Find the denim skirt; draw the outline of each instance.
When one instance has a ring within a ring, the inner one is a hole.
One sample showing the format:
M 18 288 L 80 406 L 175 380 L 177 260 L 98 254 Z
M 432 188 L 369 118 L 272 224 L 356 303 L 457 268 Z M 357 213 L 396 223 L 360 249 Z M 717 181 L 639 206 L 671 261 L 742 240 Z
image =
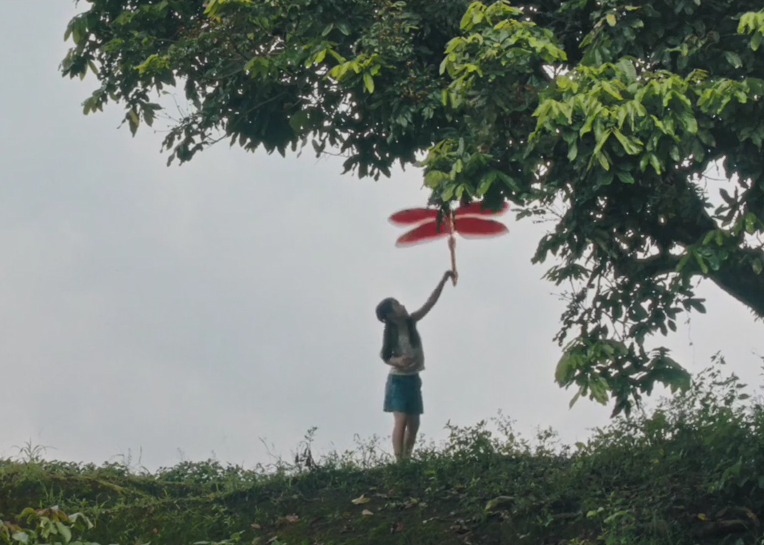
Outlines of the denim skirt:
M 399 412 L 407 414 L 419 415 L 423 414 L 422 383 L 419 374 L 409 375 L 401 375 L 389 374 L 387 380 L 385 391 L 384 404 L 384 412 Z

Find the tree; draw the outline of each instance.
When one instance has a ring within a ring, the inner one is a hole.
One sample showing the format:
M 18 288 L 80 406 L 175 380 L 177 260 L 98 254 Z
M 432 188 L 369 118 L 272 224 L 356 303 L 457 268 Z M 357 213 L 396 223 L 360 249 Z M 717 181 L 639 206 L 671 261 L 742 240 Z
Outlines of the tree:
M 694 292 L 698 279 L 708 279 L 764 318 L 764 255 L 760 236 L 764 228 L 764 80 L 764 56 L 759 49 L 764 39 L 764 13 L 758 0 L 527 0 L 517 3 L 429 0 L 91 0 L 87 9 L 71 21 L 65 34 L 74 44 L 62 64 L 63 75 L 74 77 L 93 71 L 101 85 L 84 103 L 85 114 L 101 109 L 110 101 L 124 104 L 130 131 L 152 124 L 161 107 L 150 96 L 167 88 L 182 88 L 188 107 L 180 119 L 172 120 L 163 147 L 181 164 L 223 138 L 248 150 L 288 151 L 312 144 L 318 154 L 337 148 L 346 156 L 345 169 L 364 177 L 389 176 L 392 164 L 421 166 L 434 204 L 445 208 L 455 201 L 482 199 L 491 207 L 510 200 L 520 215 L 553 220 L 555 228 L 540 241 L 534 262 L 557 259 L 546 275 L 553 282 L 572 286 L 557 340 L 565 349 L 555 375 L 559 384 L 604 403 L 612 396 L 615 414 L 628 410 L 658 383 L 677 389 L 689 384 L 688 374 L 663 348 L 649 349 L 652 336 L 674 330 L 680 313 L 705 310 Z M 725 179 L 720 190 L 709 189 L 703 175 L 720 163 Z

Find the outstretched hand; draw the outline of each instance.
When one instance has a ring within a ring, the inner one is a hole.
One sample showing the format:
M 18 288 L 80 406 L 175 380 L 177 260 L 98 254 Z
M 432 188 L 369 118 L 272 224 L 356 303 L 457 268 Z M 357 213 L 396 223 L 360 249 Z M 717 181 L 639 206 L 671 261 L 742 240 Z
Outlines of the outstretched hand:
M 455 275 L 452 270 L 449 270 L 444 273 L 443 277 L 442 282 L 445 283 L 449 280 L 455 278 Z

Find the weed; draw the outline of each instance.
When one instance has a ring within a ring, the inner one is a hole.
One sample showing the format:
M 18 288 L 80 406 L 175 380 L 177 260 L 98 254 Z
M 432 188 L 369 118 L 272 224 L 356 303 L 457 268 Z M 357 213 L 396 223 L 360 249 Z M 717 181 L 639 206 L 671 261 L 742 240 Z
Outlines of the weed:
M 24 463 L 30 463 L 32 464 L 41 462 L 44 458 L 44 456 L 51 447 L 40 445 L 34 445 L 31 440 L 29 440 L 21 446 L 14 446 L 13 448 L 17 449 L 17 460 L 18 460 Z

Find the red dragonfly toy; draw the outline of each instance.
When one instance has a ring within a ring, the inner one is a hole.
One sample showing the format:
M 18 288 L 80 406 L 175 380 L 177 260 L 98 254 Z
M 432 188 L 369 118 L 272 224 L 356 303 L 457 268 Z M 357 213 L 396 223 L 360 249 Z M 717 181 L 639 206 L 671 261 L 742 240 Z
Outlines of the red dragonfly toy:
M 499 236 L 508 232 L 508 228 L 503 223 L 482 217 L 502 214 L 509 208 L 506 202 L 498 212 L 484 208 L 480 202 L 461 206 L 453 210 L 438 222 L 439 210 L 431 208 L 417 208 L 402 210 L 389 217 L 391 223 L 402 226 L 407 225 L 416 225 L 416 227 L 398 238 L 396 245 L 400 247 L 410 246 L 418 243 L 431 241 L 448 235 L 453 275 L 453 282 L 455 286 L 458 278 L 456 267 L 455 251 L 456 241 L 453 233 L 457 233 L 467 238 L 474 237 Z

